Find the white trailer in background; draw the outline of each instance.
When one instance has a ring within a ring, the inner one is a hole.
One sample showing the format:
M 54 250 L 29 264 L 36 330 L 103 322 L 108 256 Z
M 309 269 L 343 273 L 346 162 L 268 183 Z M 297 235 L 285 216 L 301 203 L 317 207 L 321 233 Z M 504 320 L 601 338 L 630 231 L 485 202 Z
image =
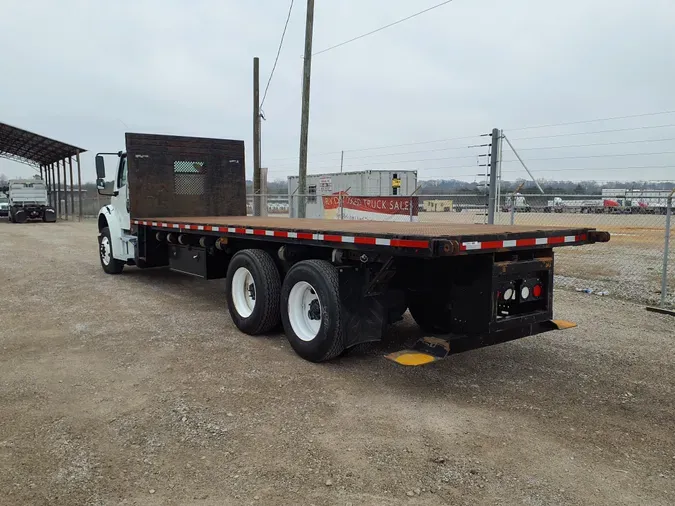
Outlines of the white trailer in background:
M 390 196 L 402 196 L 411 195 L 417 188 L 417 171 L 381 170 L 362 171 L 338 173 L 314 174 L 307 175 L 307 196 L 298 196 L 298 176 L 288 176 L 288 191 L 290 207 L 290 217 L 297 217 L 300 198 L 306 198 L 306 218 L 325 218 L 321 196 L 335 195 L 339 192 L 346 192 L 351 196 L 359 197 Z
M 593 198 L 587 199 L 564 199 L 560 197 L 556 197 L 552 200 L 549 200 L 546 207 L 544 208 L 544 212 L 569 213 L 601 213 L 605 211 L 604 207 L 604 203 L 602 199 Z

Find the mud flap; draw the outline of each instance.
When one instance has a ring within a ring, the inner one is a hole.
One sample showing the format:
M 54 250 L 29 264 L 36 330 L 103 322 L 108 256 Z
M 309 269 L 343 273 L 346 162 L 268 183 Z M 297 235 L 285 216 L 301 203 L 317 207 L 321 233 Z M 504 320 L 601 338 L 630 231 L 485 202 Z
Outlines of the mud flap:
M 442 360 L 453 354 L 502 343 L 521 338 L 555 330 L 562 330 L 577 327 L 575 323 L 563 320 L 548 320 L 543 322 L 482 336 L 454 336 L 450 339 L 445 339 L 434 337 L 425 337 L 417 341 L 411 349 L 404 350 L 385 355 L 385 358 L 405 366 L 419 366 Z

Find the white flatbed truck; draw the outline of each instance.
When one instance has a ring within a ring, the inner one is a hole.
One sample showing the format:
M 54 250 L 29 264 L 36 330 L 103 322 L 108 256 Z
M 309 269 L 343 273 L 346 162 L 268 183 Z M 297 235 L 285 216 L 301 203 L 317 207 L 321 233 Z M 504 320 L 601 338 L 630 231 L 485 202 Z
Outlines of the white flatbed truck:
M 103 207 L 98 218 L 100 262 L 105 273 L 120 274 L 128 264 L 140 268 L 165 268 L 206 279 L 226 278 L 227 305 L 234 324 L 247 335 L 270 333 L 282 324 L 286 337 L 299 356 L 314 362 L 331 360 L 350 348 L 386 338 L 386 327 L 401 318 L 406 309 L 429 337 L 420 340 L 411 348 L 387 356 L 403 365 L 419 365 L 441 359 L 453 353 L 574 325 L 553 320 L 553 248 L 609 241 L 609 234 L 590 228 L 567 228 L 355 221 L 258 217 L 246 217 L 244 141 L 180 137 L 127 133 L 126 151 L 115 154 L 116 169 L 110 204 Z M 104 191 L 105 154 L 96 155 L 99 192 Z

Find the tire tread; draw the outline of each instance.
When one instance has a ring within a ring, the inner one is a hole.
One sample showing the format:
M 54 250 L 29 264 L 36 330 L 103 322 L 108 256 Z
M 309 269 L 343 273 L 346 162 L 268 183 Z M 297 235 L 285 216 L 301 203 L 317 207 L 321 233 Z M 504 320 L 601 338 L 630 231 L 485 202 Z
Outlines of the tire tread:
M 264 293 L 266 304 L 262 306 L 260 316 L 254 320 L 247 321 L 245 329 L 236 324 L 242 331 L 250 335 L 258 335 L 267 333 L 278 327 L 280 319 L 281 282 L 279 270 L 270 254 L 264 250 L 258 249 L 246 249 L 238 252 L 231 261 L 227 276 L 228 280 L 228 301 L 232 298 L 231 289 L 231 280 L 237 264 L 233 263 L 238 256 L 245 258 L 247 263 L 254 265 L 259 272 L 262 279 L 255 279 L 256 294 Z M 236 314 L 236 310 L 232 304 L 229 311 Z M 257 298 L 255 305 L 263 299 Z
M 269 332 L 278 325 L 280 317 L 280 301 L 281 283 L 278 268 L 268 252 L 258 249 L 250 249 L 249 252 L 256 263 L 262 272 L 264 283 L 264 290 L 267 295 L 267 302 L 262 316 L 259 320 L 254 332 L 256 334 L 263 334 Z
M 287 276 L 287 281 L 292 277 L 293 269 L 301 266 L 311 272 L 313 277 L 320 278 L 325 282 L 330 293 L 328 297 L 335 306 L 331 308 L 330 316 L 333 322 L 332 335 L 332 340 L 326 350 L 322 353 L 317 350 L 309 353 L 299 351 L 293 341 L 295 337 L 289 336 L 289 332 L 293 332 L 292 329 L 286 329 L 287 338 L 291 341 L 291 345 L 295 348 L 296 352 L 304 358 L 313 362 L 322 362 L 330 360 L 339 356 L 344 352 L 345 348 L 344 329 L 343 325 L 340 301 L 339 278 L 337 270 L 329 261 L 314 259 L 309 259 L 301 262 L 292 267 Z

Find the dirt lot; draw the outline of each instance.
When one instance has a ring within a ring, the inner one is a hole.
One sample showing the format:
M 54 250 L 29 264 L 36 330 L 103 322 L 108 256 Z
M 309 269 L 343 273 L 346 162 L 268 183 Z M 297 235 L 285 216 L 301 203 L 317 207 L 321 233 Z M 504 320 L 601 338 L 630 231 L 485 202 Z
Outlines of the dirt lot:
M 336 505 L 453 504 L 602 504 L 669 505 L 675 503 L 675 336 L 673 318 L 652 314 L 631 303 L 561 291 L 556 293 L 557 316 L 577 321 L 581 327 L 458 355 L 424 368 L 404 368 L 382 359 L 382 354 L 420 336 L 411 319 L 392 327 L 392 343 L 364 355 L 347 357 L 321 366 L 297 358 L 281 335 L 253 339 L 236 332 L 227 314 L 222 282 L 207 282 L 162 271 L 128 270 L 119 277 L 105 276 L 97 263 L 95 222 L 11 225 L 0 221 L 0 280 L 2 284 L 0 340 L 0 504 L 108 505 L 127 504 L 151 505 L 294 504 Z

